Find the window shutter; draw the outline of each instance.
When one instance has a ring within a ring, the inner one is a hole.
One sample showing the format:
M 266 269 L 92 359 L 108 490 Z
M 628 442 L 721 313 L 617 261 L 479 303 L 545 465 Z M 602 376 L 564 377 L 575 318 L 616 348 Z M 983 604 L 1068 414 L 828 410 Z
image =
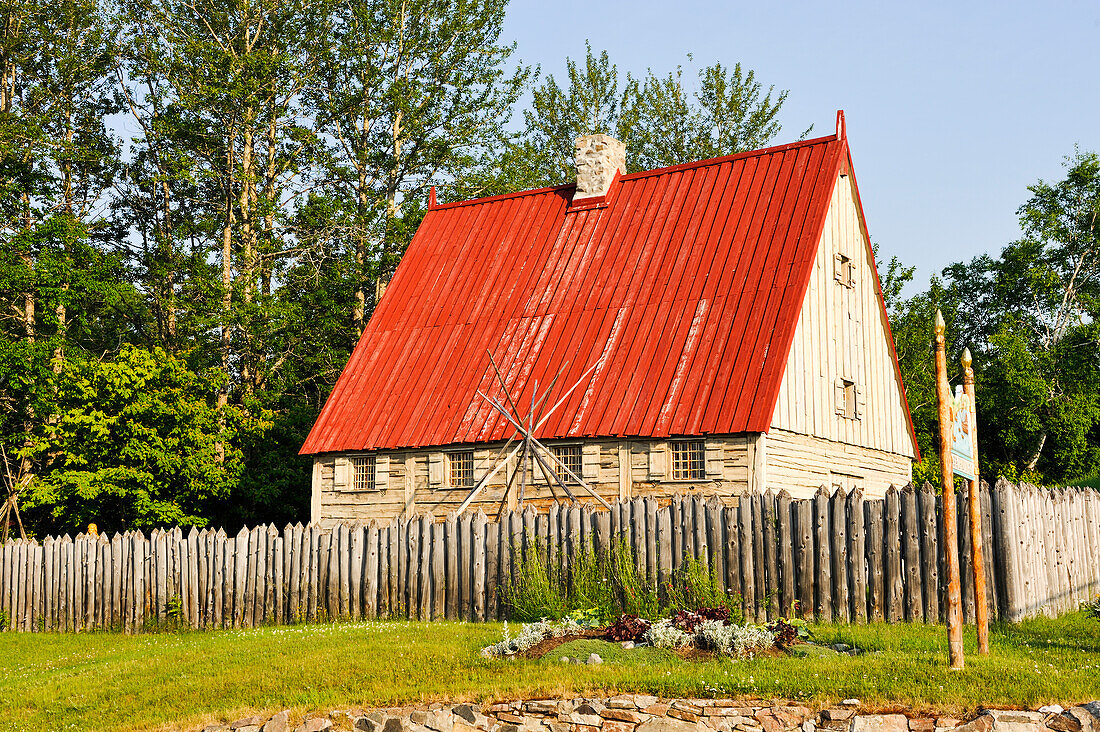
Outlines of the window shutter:
M 473 476 L 475 485 L 479 483 L 487 475 L 489 468 L 489 455 L 490 451 L 487 449 L 478 449 L 473 451 L 474 465 L 474 469 Z
M 662 481 L 667 479 L 668 475 L 668 444 L 663 442 L 652 442 L 649 448 L 649 474 L 648 476 L 650 481 Z
M 839 253 L 834 253 L 834 278 L 836 282 L 843 283 L 844 281 L 845 270 L 844 263 L 845 257 Z
M 333 483 L 334 489 L 348 489 L 351 484 L 351 461 L 345 456 L 336 456 L 334 464 L 334 479 Z
M 375 461 L 375 490 L 380 491 L 385 491 L 388 487 L 390 472 L 390 455 L 377 454 Z
M 706 440 L 705 449 L 706 453 L 705 468 L 705 473 L 707 478 L 716 479 L 722 479 L 724 471 L 723 461 L 724 453 L 722 442 L 715 440 Z
M 845 414 L 845 403 L 844 380 L 840 378 L 837 378 L 834 383 L 834 405 L 836 414 L 842 416 Z
M 865 391 L 861 384 L 856 384 L 855 418 L 860 419 L 864 415 L 866 400 Z
M 439 488 L 443 486 L 444 480 L 444 455 L 440 452 L 433 452 L 429 454 L 428 463 L 428 470 L 429 486 L 433 488 Z
M 601 453 L 599 444 L 586 443 L 582 447 L 582 472 L 580 477 L 587 483 L 598 481 L 600 464 Z

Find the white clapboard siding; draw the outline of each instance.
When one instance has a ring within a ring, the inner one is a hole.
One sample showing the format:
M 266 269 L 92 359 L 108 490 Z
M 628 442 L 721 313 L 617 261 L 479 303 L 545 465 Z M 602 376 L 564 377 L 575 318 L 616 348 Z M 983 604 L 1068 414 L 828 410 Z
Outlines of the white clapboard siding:
M 840 176 L 835 186 L 806 296 L 798 321 L 772 421 L 774 428 L 914 458 L 915 450 L 908 426 L 902 389 L 894 364 L 886 317 L 880 305 L 874 266 L 849 176 Z M 856 383 L 856 418 L 845 417 L 842 409 L 844 379 Z M 837 278 L 838 254 L 851 260 L 851 287 Z

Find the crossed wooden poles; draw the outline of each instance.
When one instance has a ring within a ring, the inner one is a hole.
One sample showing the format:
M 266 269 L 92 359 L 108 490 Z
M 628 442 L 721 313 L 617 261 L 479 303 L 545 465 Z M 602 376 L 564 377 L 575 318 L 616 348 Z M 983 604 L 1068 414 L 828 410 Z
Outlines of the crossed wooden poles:
M 27 539 L 19 511 L 18 500 L 22 487 L 18 488 L 12 478 L 10 465 L 5 449 L 0 445 L 0 455 L 3 459 L 3 466 L 4 470 L 3 481 L 6 494 L 3 505 L 0 509 L 0 544 L 6 543 L 9 535 L 9 524 L 13 515 L 19 528 L 21 539 Z
M 520 468 L 509 477 L 501 504 L 506 502 L 518 474 L 519 478 L 518 504 L 523 506 L 528 480 L 528 462 L 536 462 L 554 499 L 559 500 L 558 488 L 571 502 L 578 502 L 578 498 L 570 488 L 570 482 L 585 489 L 607 508 L 612 508 L 593 488 L 559 459 L 555 454 L 533 435 L 567 399 L 580 384 L 584 382 L 601 363 L 602 359 L 591 366 L 577 381 L 550 409 L 543 413 L 543 409 L 567 364 L 563 366 L 539 399 L 538 382 L 534 382 L 530 407 L 525 417 L 511 395 L 491 352 L 487 351 L 490 363 L 508 405 L 477 390 L 478 395 L 484 399 L 511 424 L 515 432 L 491 460 L 496 466 L 477 482 L 455 513 L 460 516 L 490 482 L 517 454 L 521 454 Z M 531 468 L 532 485 L 535 481 L 534 464 Z

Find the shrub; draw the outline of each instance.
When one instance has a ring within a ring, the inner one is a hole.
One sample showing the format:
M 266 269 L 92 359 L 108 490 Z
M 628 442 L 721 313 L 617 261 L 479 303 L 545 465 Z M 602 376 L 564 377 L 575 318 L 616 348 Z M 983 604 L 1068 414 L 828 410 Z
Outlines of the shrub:
M 732 622 L 743 622 L 742 601 L 740 595 L 723 589 L 724 582 L 717 568 L 711 569 L 706 564 L 693 557 L 688 557 L 665 586 L 667 598 L 667 609 L 671 611 L 682 610 L 695 610 L 699 608 L 725 608 L 729 613 L 727 618 Z
M 590 545 L 577 551 L 567 572 L 564 567 L 563 554 L 559 551 L 552 556 L 537 542 L 533 542 L 518 566 L 516 580 L 503 587 L 503 595 L 509 617 L 514 620 L 535 621 L 544 617 L 558 619 L 577 612 L 590 615 L 597 621 L 610 621 L 625 613 L 641 616 L 655 616 L 659 611 L 656 593 L 637 572 L 633 549 L 624 541 L 613 546 L 610 552 L 598 552 Z
M 1097 595 L 1091 602 L 1083 602 L 1081 606 L 1082 610 L 1090 617 L 1097 620 L 1100 620 L 1100 595 Z
M 607 633 L 609 639 L 620 642 L 627 641 L 643 641 L 651 626 L 650 622 L 635 615 L 623 613 L 616 622 L 609 627 Z
M 674 649 L 683 648 L 691 644 L 693 640 L 692 635 L 677 628 L 670 619 L 664 619 L 651 626 L 645 637 L 646 642 L 657 648 Z

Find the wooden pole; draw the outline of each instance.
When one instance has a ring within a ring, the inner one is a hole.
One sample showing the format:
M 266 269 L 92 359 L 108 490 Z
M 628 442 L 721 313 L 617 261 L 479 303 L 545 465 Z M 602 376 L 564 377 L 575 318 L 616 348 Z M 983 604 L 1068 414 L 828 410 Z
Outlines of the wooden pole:
M 937 309 L 935 325 L 935 360 L 943 491 L 943 527 L 947 588 L 947 621 L 950 667 L 957 670 L 964 668 L 962 613 L 961 608 L 961 588 L 958 549 L 954 479 L 951 449 L 950 389 L 948 384 L 945 349 L 945 324 L 941 312 Z
M 967 397 L 970 416 L 971 453 L 973 457 L 973 477 L 968 484 L 968 504 L 972 552 L 972 567 L 975 597 L 975 617 L 979 650 L 980 655 L 989 655 L 989 613 L 987 599 L 986 581 L 982 527 L 982 515 L 980 501 L 980 479 L 976 431 L 977 427 L 974 375 L 972 367 L 972 355 L 967 347 L 962 356 L 964 390 Z

